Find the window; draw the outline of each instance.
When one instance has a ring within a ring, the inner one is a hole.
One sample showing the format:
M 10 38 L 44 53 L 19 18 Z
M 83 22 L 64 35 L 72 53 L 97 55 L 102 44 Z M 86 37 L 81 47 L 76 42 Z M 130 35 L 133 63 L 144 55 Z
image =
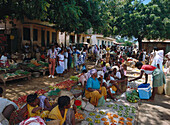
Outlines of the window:
M 30 40 L 30 28 L 23 28 L 23 40 Z
M 44 48 L 45 44 L 45 31 L 43 30 L 41 30 L 41 46 L 43 46 Z
M 90 43 L 90 39 L 87 39 L 87 43 Z
M 52 32 L 52 42 L 53 44 L 56 40 L 56 32 Z
M 84 36 L 82 39 L 82 42 L 86 42 L 84 40 Z
M 33 29 L 33 41 L 38 41 L 38 30 L 37 29 Z
M 49 35 L 49 31 L 47 31 L 47 47 L 49 47 L 50 36 Z

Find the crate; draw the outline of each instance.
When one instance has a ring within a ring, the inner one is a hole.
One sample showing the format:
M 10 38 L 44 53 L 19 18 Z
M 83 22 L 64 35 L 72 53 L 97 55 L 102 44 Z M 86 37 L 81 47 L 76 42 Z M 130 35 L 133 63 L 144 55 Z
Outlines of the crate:
M 138 91 L 140 99 L 149 99 L 151 96 L 151 88 L 149 83 L 145 84 L 142 84 L 138 86 Z

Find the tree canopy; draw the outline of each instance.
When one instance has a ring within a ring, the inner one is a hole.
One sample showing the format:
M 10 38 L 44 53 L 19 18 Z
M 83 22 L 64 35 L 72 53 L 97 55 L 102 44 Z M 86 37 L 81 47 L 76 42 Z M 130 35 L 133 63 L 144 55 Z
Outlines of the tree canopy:
M 142 39 L 146 38 L 149 39 L 169 39 L 170 37 L 170 32 L 168 29 L 170 28 L 169 9 L 169 4 L 168 0 L 152 0 L 149 4 L 145 5 L 140 1 L 142 0 L 130 0 L 126 1 L 118 0 L 108 0 L 108 9 L 107 13 L 109 14 L 108 19 L 107 27 L 104 27 L 102 33 L 104 30 L 105 35 L 119 35 L 123 37 L 125 36 L 128 37 L 132 37 L 132 36 L 138 39 L 139 45 L 140 50 L 141 48 Z
M 148 4 L 143 4 L 141 0 L 0 0 L 0 20 L 7 16 L 21 20 L 25 17 L 29 19 L 38 19 L 44 21 L 48 21 L 48 22 L 56 24 L 55 26 L 56 30 L 63 32 L 71 32 L 80 33 L 85 32 L 92 27 L 94 32 L 100 33 L 106 36 L 114 36 L 119 35 L 122 37 L 134 37 L 138 40 L 141 50 L 142 39 L 146 38 L 149 39 L 170 39 L 170 18 L 169 12 L 170 14 L 170 10 L 169 8 L 170 4 L 169 0 L 153 0 Z

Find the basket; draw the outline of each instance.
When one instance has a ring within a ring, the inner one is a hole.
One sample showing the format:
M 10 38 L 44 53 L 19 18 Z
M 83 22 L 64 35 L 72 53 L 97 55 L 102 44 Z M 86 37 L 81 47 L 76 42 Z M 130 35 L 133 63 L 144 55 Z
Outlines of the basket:
M 38 72 L 34 72 L 32 73 L 33 77 L 37 78 L 40 77 L 40 73 Z
M 82 111 L 78 109 L 77 108 L 77 112 L 83 115 L 84 118 L 86 117 L 86 114 Z M 75 117 L 75 123 L 79 123 L 85 119 L 77 119 Z
M 53 120 L 45 122 L 46 124 L 47 125 L 60 125 L 60 120 Z

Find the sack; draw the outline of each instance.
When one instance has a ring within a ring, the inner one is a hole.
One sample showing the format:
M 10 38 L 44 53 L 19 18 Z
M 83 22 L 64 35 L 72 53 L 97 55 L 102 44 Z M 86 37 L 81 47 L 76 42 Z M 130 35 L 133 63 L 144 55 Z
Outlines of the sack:
M 97 106 L 99 107 L 104 105 L 105 104 L 105 100 L 103 95 L 98 101 L 98 105 Z

